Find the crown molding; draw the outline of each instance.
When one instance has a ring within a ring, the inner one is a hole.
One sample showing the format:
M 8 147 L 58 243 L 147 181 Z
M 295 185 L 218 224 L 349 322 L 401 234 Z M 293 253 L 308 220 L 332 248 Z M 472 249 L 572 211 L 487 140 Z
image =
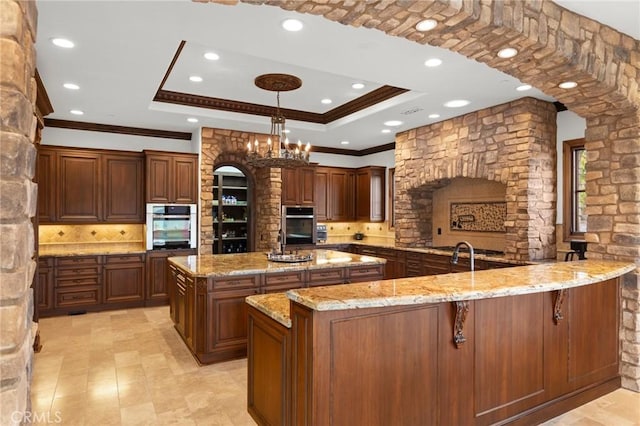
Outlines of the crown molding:
M 192 138 L 192 134 L 187 132 L 181 132 L 131 127 L 82 122 L 66 120 L 52 119 L 45 118 L 44 123 L 45 127 L 63 128 L 68 129 L 120 134 L 171 139 L 184 140 L 190 141 Z

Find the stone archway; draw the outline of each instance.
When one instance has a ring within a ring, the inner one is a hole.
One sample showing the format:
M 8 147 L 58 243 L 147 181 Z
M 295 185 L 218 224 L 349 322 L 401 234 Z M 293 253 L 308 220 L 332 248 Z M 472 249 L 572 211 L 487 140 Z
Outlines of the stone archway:
M 597 22 L 564 9 L 547 0 L 525 2 L 521 0 L 488 1 L 484 0 L 347 1 L 334 3 L 323 0 L 290 1 L 286 0 L 241 0 L 254 5 L 266 4 L 301 13 L 320 15 L 327 19 L 347 25 L 374 29 L 419 43 L 446 48 L 488 65 L 528 83 L 559 100 L 570 110 L 587 119 L 586 143 L 587 157 L 587 196 L 589 257 L 623 260 L 640 264 L 640 107 L 638 83 L 640 76 L 640 42 Z M 622 368 L 623 386 L 640 391 L 640 349 L 638 309 L 640 298 L 640 273 L 625 276 L 622 294 L 623 319 Z M 440 22 L 434 31 L 422 34 L 413 28 L 416 23 L 428 17 Z M 521 52 L 511 60 L 500 59 L 494 54 L 503 47 L 515 47 Z M 580 86 L 568 92 L 556 85 L 567 80 L 576 81 Z M 225 4 L 237 4 L 239 0 L 208 0 Z

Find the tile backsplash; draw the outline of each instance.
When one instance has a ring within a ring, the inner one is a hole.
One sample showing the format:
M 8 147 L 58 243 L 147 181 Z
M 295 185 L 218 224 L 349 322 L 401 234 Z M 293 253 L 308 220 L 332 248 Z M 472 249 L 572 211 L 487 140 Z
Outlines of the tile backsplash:
M 38 229 L 39 245 L 60 244 L 112 243 L 144 243 L 144 224 L 98 224 L 76 225 L 57 225 L 40 225 Z
M 369 237 L 383 237 L 393 239 L 395 238 L 395 233 L 393 229 L 389 229 L 388 222 L 328 222 L 326 223 L 318 222 L 322 224 L 326 224 L 328 237 L 340 237 L 353 236 L 356 232 L 360 232 Z

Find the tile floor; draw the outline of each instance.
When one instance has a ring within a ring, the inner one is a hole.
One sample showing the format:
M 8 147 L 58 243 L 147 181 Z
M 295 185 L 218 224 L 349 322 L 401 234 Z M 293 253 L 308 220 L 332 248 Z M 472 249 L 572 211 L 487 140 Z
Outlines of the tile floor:
M 153 425 L 176 424 L 207 425 L 255 425 L 246 411 L 246 359 L 199 367 L 172 326 L 167 307 L 159 307 L 96 313 L 41 319 L 40 326 L 43 350 L 35 356 L 32 386 L 32 412 L 44 420 L 54 421 L 60 419 L 59 425 Z M 624 390 L 619 390 L 549 421 L 545 425 L 625 426 L 640 425 L 640 394 Z

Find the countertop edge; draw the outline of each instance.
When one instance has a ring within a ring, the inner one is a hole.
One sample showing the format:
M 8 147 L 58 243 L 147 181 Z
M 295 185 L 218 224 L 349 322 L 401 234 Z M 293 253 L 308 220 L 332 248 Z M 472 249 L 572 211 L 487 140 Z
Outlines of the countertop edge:
M 262 295 L 258 295 L 254 296 L 249 296 L 245 298 L 245 302 L 249 305 L 253 307 L 267 316 L 276 321 L 285 327 L 290 329 L 293 326 L 289 315 L 286 316 L 282 313 L 274 309 L 270 309 L 266 306 L 261 303 L 257 299 Z
M 286 292 L 287 297 L 293 301 L 316 311 L 343 310 L 351 309 L 381 307 L 460 301 L 474 300 L 528 294 L 566 289 L 592 284 L 610 279 L 619 277 L 636 269 L 636 265 L 629 263 L 623 266 L 621 262 L 614 262 L 620 266 L 604 273 L 586 275 L 586 276 L 559 282 L 550 280 L 549 283 L 541 282 L 530 285 L 523 285 L 505 286 L 492 290 L 475 291 L 471 290 L 449 293 L 442 292 L 434 294 L 411 294 L 394 296 L 340 299 L 336 297 L 330 300 L 318 300 L 312 296 L 307 296 L 299 293 L 302 289 L 294 289 Z M 469 277 L 472 281 L 475 273 L 497 272 L 502 270 L 489 270 L 491 271 L 461 272 L 454 274 L 460 278 Z M 541 265 L 533 265 L 509 268 L 511 271 L 515 268 L 546 267 L 551 268 L 560 265 L 579 264 L 579 262 L 564 263 Z M 391 282 L 400 281 L 399 285 L 411 282 L 406 280 L 420 281 L 430 277 L 416 277 L 386 281 Z M 381 281 L 376 281 L 367 284 L 383 283 Z M 328 299 L 332 290 L 328 287 Z M 333 290 L 342 286 L 332 286 Z M 575 270 L 581 266 L 576 265 Z M 445 274 L 441 277 L 451 274 Z

